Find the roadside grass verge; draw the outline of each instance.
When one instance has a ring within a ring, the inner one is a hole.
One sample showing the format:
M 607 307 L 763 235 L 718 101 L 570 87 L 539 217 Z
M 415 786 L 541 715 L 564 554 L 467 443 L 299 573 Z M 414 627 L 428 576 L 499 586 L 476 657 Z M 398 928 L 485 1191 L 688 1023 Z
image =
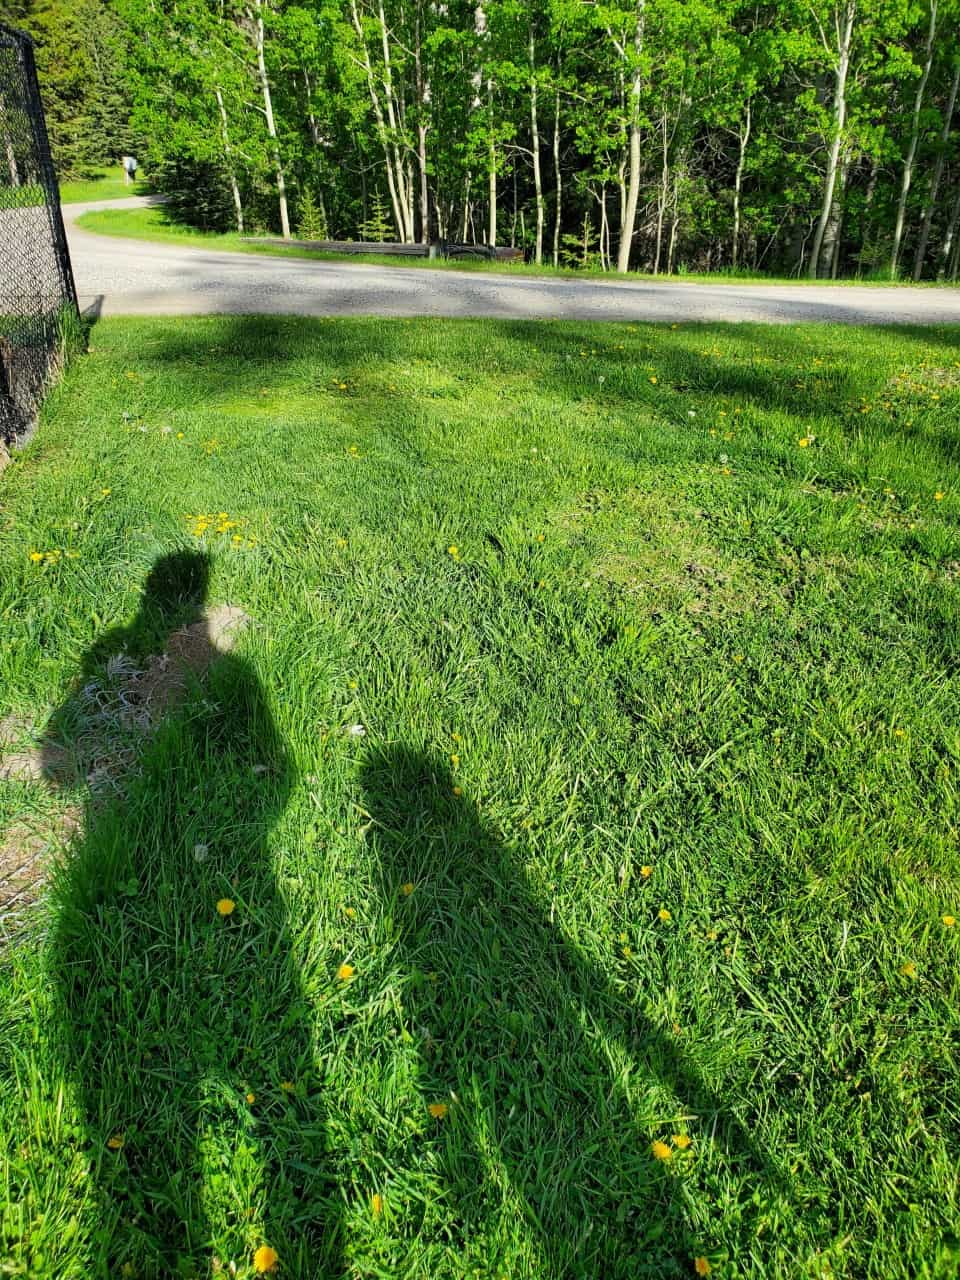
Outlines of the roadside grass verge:
M 276 1249 L 280 1275 L 448 1277 L 764 1277 L 951 1277 L 958 1269 L 956 1151 L 960 1137 L 958 785 L 960 762 L 960 330 L 220 318 L 103 321 L 45 406 L 40 432 L 0 479 L 0 713 L 81 757 L 85 781 L 55 794 L 27 783 L 0 785 L 1 829 L 60 805 L 87 813 L 46 899 L 0 958 L 0 1245 L 9 1273 L 43 1277 L 252 1275 L 256 1249 Z M 205 599 L 242 607 L 253 620 L 233 649 L 165 720 L 145 731 L 127 684 Z
M 604 281 L 611 283 L 630 281 L 677 283 L 706 283 L 718 285 L 776 284 L 880 287 L 953 288 L 957 287 L 929 281 L 923 282 L 857 279 L 830 281 L 811 281 L 806 278 L 765 276 L 731 272 L 663 274 L 657 276 L 632 270 L 625 278 L 614 272 L 519 262 L 492 262 L 481 259 L 433 260 L 382 254 L 336 254 L 278 245 L 250 243 L 235 233 L 204 232 L 177 222 L 162 208 L 156 207 L 91 211 L 78 217 L 77 224 L 89 232 L 191 247 L 359 264 L 506 275 L 537 276 Z M 128 188 L 125 194 L 140 194 Z
M 125 184 L 122 166 L 117 165 L 100 170 L 93 178 L 61 181 L 60 186 L 61 204 L 79 203 L 97 200 L 118 199 L 147 194 L 150 186 L 141 178 L 129 184 Z

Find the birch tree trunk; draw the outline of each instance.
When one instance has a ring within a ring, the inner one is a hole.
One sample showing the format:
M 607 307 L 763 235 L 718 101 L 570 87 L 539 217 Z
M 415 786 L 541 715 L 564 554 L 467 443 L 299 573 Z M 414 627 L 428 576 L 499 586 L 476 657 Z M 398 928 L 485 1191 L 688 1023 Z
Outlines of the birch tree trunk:
M 244 235 L 244 228 L 243 207 L 239 188 L 236 177 L 228 128 L 228 119 L 221 89 L 217 86 L 215 93 L 220 115 L 222 136 L 226 166 L 229 181 L 233 200 L 238 234 Z
M 426 139 L 429 126 L 427 122 L 431 98 L 430 84 L 425 78 L 423 71 L 421 29 L 422 7 L 418 4 L 415 29 L 415 73 L 418 104 L 417 137 L 418 146 L 417 153 L 419 181 L 420 215 L 420 238 L 422 244 L 430 244 L 430 222 Z
M 948 271 L 951 258 L 951 251 L 957 236 L 958 226 L 960 226 L 960 191 L 959 189 L 953 204 L 941 248 L 937 279 L 943 280 Z
M 553 155 L 555 171 L 555 181 L 556 203 L 553 238 L 552 260 L 555 268 L 559 265 L 559 254 L 562 208 L 562 186 L 560 132 L 560 90 L 558 86 L 555 95 L 554 129 L 553 136 Z
M 541 264 L 543 253 L 544 206 L 540 156 L 540 142 L 538 118 L 538 86 L 536 74 L 534 32 L 531 24 L 529 31 L 529 77 L 532 161 L 536 208 L 535 264 Z
M 921 277 L 943 172 L 954 110 L 960 84 L 960 61 L 958 59 L 950 92 L 940 139 L 940 147 L 926 200 L 920 236 L 915 257 L 913 276 L 914 281 L 918 281 Z
M 846 115 L 846 88 L 854 23 L 856 15 L 856 0 L 845 0 L 842 31 L 838 30 L 839 40 L 838 60 L 835 76 L 834 107 L 834 126 L 823 190 L 822 205 L 814 240 L 808 271 L 809 278 L 816 279 L 819 273 L 823 240 L 827 224 L 833 205 L 839 158 Z
M 492 131 L 492 82 L 489 97 L 491 108 L 491 134 L 489 144 L 488 177 L 488 199 L 489 209 L 488 242 L 491 246 L 496 246 L 497 230 L 497 175 L 495 142 Z
M 2 128 L 4 139 L 4 148 L 12 187 L 18 187 L 20 183 L 18 166 L 12 140 L 6 120 L 7 112 L 5 100 L 0 92 L 0 124 Z
M 925 61 L 914 103 L 910 141 L 903 171 L 892 244 L 890 266 L 891 276 L 895 278 L 898 270 L 901 244 L 904 226 L 906 203 L 911 184 L 913 169 L 919 138 L 919 122 L 925 90 L 932 64 L 937 14 L 937 0 L 930 0 L 930 23 L 925 52 Z
M 640 106 L 642 83 L 640 59 L 643 47 L 645 0 L 637 0 L 634 36 L 634 48 L 636 60 L 631 83 L 630 97 L 629 146 L 629 177 L 622 219 L 620 243 L 618 247 L 617 272 L 625 275 L 628 269 L 636 219 L 640 182 L 641 149 L 640 126 Z M 620 46 L 621 60 L 626 61 L 625 50 Z
M 317 152 L 318 176 L 323 177 L 323 168 L 320 158 L 322 141 L 315 114 L 312 107 L 312 86 L 308 72 L 304 66 L 303 74 L 306 98 L 308 124 L 312 143 Z M 329 230 L 329 225 L 322 185 L 316 192 L 319 212 L 321 216 L 323 226 Z M 366 218 L 366 209 L 364 209 L 364 221 Z
M 376 131 L 384 153 L 384 161 L 388 188 L 398 234 L 403 237 L 403 213 L 394 166 L 394 155 L 379 93 L 376 86 L 376 80 L 357 6 L 356 0 L 350 0 L 352 22 L 358 38 L 376 125 Z
M 668 196 L 669 182 L 667 121 L 666 108 L 664 108 L 662 123 L 662 157 L 660 189 L 658 194 L 656 239 L 653 272 L 654 276 L 659 274 L 662 244 L 663 226 Z
M 850 154 L 848 150 L 843 155 L 840 164 L 830 214 L 824 233 L 821 250 L 821 274 L 836 278 L 839 256 L 839 244 L 844 212 L 843 204 L 850 162 Z
M 742 182 L 747 146 L 749 142 L 752 121 L 751 110 L 751 102 L 749 98 L 746 103 L 746 114 L 744 123 L 738 132 L 739 147 L 734 190 L 732 248 L 731 261 L 733 269 L 737 270 L 739 259 L 739 247 L 741 212 L 741 200 Z
M 413 216 L 414 201 L 412 187 L 412 177 L 403 162 L 398 141 L 400 133 L 395 105 L 392 65 L 387 25 L 382 0 L 378 0 L 378 14 L 384 63 L 383 77 L 384 93 L 391 148 L 394 157 L 395 179 L 401 216 L 399 231 L 403 241 L 412 243 L 414 239 Z
M 258 70 L 263 99 L 268 135 L 271 141 L 274 155 L 278 200 L 282 235 L 285 240 L 291 238 L 291 234 L 286 195 L 285 180 L 273 110 L 271 89 L 265 62 L 263 10 L 263 0 L 255 0 L 256 16 L 254 27 Z

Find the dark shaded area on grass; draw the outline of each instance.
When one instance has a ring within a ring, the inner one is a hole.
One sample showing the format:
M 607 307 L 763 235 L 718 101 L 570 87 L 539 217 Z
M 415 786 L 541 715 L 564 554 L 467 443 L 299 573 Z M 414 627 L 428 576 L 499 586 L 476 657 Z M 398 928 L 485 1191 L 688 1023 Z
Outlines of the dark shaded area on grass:
M 296 783 L 295 769 L 255 673 L 242 658 L 212 650 L 191 657 L 206 678 L 176 699 L 109 801 L 95 795 L 87 805 L 87 831 L 66 857 L 53 887 L 53 928 L 47 951 L 70 1073 L 80 1091 L 86 1144 L 100 1205 L 95 1274 L 118 1274 L 127 1262 L 156 1277 L 204 1275 L 213 1264 L 207 1207 L 232 1224 L 235 1246 L 242 1251 L 253 1225 L 262 1226 L 262 1241 L 280 1250 L 289 1275 L 338 1274 L 339 1214 L 326 1177 L 323 1102 L 291 1083 L 308 1077 L 312 1059 L 309 1011 L 300 992 L 286 912 L 264 843 Z M 199 620 L 207 591 L 207 556 L 186 551 L 160 559 L 149 577 L 138 616 L 129 628 L 113 630 L 85 658 L 77 699 L 113 656 L 159 654 L 170 631 Z M 51 720 L 47 749 L 50 779 L 61 784 L 63 752 L 71 746 L 69 730 L 88 709 L 68 704 Z M 246 1153 L 248 1201 L 241 1205 L 218 1177 L 219 1149 Z M 229 914 L 217 913 L 221 898 L 237 904 Z M 206 844 L 209 829 L 222 833 L 218 843 Z
M 768 1214 L 789 1188 L 769 1154 L 756 1149 L 745 1124 L 695 1070 L 680 1047 L 680 1028 L 671 1036 L 639 1012 L 638 1001 L 660 975 L 638 971 L 636 998 L 627 1000 L 543 912 L 543 896 L 528 881 L 523 850 L 509 847 L 488 829 L 444 762 L 401 745 L 382 748 L 365 759 L 361 773 L 365 810 L 372 820 L 371 855 L 385 911 L 396 913 L 395 957 L 406 972 L 404 1011 L 422 1046 L 424 1106 L 437 1102 L 450 1108 L 436 1123 L 449 1127 L 443 1169 L 449 1201 L 464 1242 L 483 1233 L 485 1214 L 503 1212 L 504 1177 L 523 1209 L 546 1274 L 581 1277 L 648 1275 L 653 1248 L 662 1274 L 685 1273 L 698 1248 L 681 1188 L 696 1147 L 715 1142 L 729 1165 L 749 1175 Z M 675 1121 L 652 1133 L 636 1117 L 655 1092 L 679 1099 Z M 746 1210 L 742 1226 L 746 1239 L 758 1229 Z

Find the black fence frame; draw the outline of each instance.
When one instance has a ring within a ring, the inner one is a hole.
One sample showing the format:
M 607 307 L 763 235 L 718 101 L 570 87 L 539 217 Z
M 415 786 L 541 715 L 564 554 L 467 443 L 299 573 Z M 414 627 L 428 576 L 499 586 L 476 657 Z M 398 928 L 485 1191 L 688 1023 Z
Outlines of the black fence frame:
M 30 431 L 47 386 L 59 370 L 71 340 L 80 334 L 77 294 L 60 205 L 59 189 L 48 137 L 36 70 L 32 38 L 19 30 L 0 24 L 0 444 L 10 444 Z

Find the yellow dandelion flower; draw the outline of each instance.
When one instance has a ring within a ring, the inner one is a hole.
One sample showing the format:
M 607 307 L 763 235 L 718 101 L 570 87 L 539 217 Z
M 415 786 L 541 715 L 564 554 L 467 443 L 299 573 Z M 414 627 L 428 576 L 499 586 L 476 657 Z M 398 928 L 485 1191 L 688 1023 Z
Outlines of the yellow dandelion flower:
M 249 1105 L 253 1105 L 256 1100 L 256 1096 L 252 1091 L 245 1094 L 246 1101 Z
M 538 534 L 536 541 L 539 543 L 543 543 L 545 540 L 545 534 Z
M 451 557 L 456 558 L 459 556 L 459 549 L 457 545 L 450 545 L 448 548 L 448 553 Z
M 945 496 L 944 491 L 937 491 L 934 495 L 934 499 L 938 502 L 942 501 Z
M 371 1199 L 371 1209 L 374 1217 L 377 1218 L 383 1213 L 383 1198 L 379 1193 L 375 1193 Z
M 650 865 L 646 864 L 640 867 L 640 874 L 644 879 L 648 878 L 652 875 L 653 867 Z
M 217 901 L 216 908 L 220 915 L 226 917 L 233 913 L 235 909 L 235 902 L 231 899 L 227 898 L 223 898 Z
M 355 974 L 355 967 L 347 963 L 342 963 L 337 970 L 337 979 L 341 981 L 347 981 Z
M 119 1151 L 123 1147 L 125 1139 L 123 1133 L 114 1133 L 107 1141 L 107 1147 L 114 1151 Z
M 694 1259 L 694 1268 L 697 1275 L 701 1277 L 706 1277 L 710 1275 L 712 1271 L 711 1265 L 706 1257 L 699 1256 Z
M 358 687 L 358 682 L 355 680 L 349 680 L 348 683 L 348 688 L 355 691 Z
M 661 922 L 669 922 L 672 918 L 671 912 L 665 908 L 661 908 L 658 912 L 658 917 Z
M 651 384 L 656 385 L 658 381 L 657 377 L 654 375 L 650 376 L 649 380 Z
M 954 927 L 956 921 L 955 916 L 948 914 L 942 916 L 942 922 L 944 926 L 950 928 Z
M 32 551 L 29 555 L 30 562 L 39 563 L 44 560 L 44 554 L 38 551 Z
M 253 1258 L 254 1269 L 259 1275 L 270 1272 L 275 1269 L 279 1260 L 279 1255 L 272 1247 L 265 1245 L 260 1245 L 254 1253 Z
M 448 1104 L 441 1102 L 437 1102 L 428 1104 L 428 1111 L 431 1117 L 435 1119 L 442 1119 L 448 1114 Z
M 663 1161 L 669 1161 L 672 1157 L 672 1150 L 668 1144 L 659 1140 L 655 1140 L 651 1145 L 651 1153 L 657 1159 Z
M 347 384 L 345 383 L 339 383 L 337 387 L 341 390 L 346 390 L 347 388 Z
M 179 440 L 181 440 L 185 438 L 185 433 L 181 432 L 177 432 L 175 437 Z
M 455 768 L 459 766 L 460 762 L 460 758 L 459 754 L 454 753 L 450 755 L 451 765 Z
M 101 497 L 105 497 L 110 495 L 112 491 L 110 487 L 105 487 L 101 489 Z
M 672 1139 L 673 1145 L 679 1150 L 685 1150 L 690 1147 L 692 1140 L 690 1136 L 686 1134 L 673 1134 Z
M 356 909 L 352 907 L 348 907 L 344 909 L 344 914 L 350 919 L 355 919 L 357 915 Z
M 410 896 L 414 891 L 415 886 L 413 882 L 406 882 L 401 887 L 402 893 L 406 896 Z
M 622 953 L 624 958 L 628 959 L 632 958 L 634 954 L 633 949 L 629 946 L 622 946 Z
M 916 979 L 918 975 L 918 971 L 915 962 L 909 961 L 903 964 L 899 970 L 900 974 L 911 979 Z
M 452 792 L 455 797 L 462 797 L 463 793 L 462 787 L 458 786 L 453 786 Z
M 798 447 L 803 448 L 807 448 L 810 443 L 810 439 L 807 437 L 802 437 L 797 440 Z
M 295 1090 L 295 1084 L 290 1081 L 281 1081 L 280 1086 L 281 1090 L 287 1093 L 293 1093 Z

